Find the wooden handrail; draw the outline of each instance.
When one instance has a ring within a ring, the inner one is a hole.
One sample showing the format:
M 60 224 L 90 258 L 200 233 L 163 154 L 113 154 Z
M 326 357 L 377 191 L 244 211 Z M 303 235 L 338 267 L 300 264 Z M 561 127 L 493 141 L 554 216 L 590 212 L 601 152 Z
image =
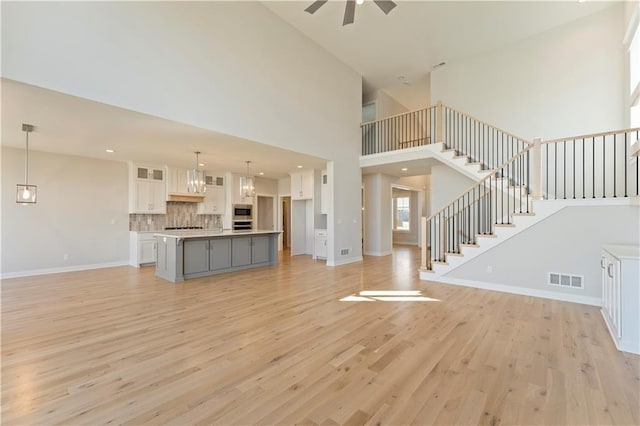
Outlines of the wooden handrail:
M 371 121 L 362 123 L 361 122 L 360 127 L 364 127 L 365 125 L 369 125 L 375 123 L 406 115 L 423 111 L 429 110 L 429 109 L 437 107 L 439 105 L 432 105 L 424 108 L 408 111 L 390 116 Z
M 502 129 L 488 123 L 478 118 L 467 113 L 461 111 L 449 106 L 443 104 L 443 107 L 445 107 L 452 111 L 453 111 L 468 117 L 476 121 L 489 127 L 497 130 L 503 133 L 519 140 L 523 142 L 528 145 L 533 145 L 533 143 L 524 138 L 521 137 L 506 131 Z
M 444 207 L 437 211 L 427 218 L 427 222 L 431 220 L 447 209 L 452 203 L 468 194 L 476 188 L 485 183 L 485 181 L 495 176 L 499 171 L 499 170 L 503 169 L 520 157 L 529 151 L 534 148 L 534 145 L 530 145 L 519 153 L 493 170 L 493 172 L 489 174 L 475 184 L 463 193 L 454 199 Z
M 577 140 L 593 138 L 603 136 L 619 134 L 632 132 L 636 131 L 640 131 L 640 126 L 635 128 L 621 129 L 620 130 L 604 132 L 599 133 L 591 134 L 576 136 L 562 138 L 546 141 L 541 141 L 540 144 L 547 144 Z

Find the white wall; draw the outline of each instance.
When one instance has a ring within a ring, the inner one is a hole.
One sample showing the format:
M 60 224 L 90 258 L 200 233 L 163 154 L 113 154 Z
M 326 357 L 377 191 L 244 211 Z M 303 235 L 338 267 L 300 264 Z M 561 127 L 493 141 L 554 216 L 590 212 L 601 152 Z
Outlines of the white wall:
M 399 114 L 406 112 L 408 109 L 394 98 L 388 94 L 383 90 L 378 90 L 376 93 L 377 119 L 380 119 Z
M 212 130 L 332 160 L 329 179 L 334 202 L 328 225 L 329 242 L 328 261 L 339 259 L 340 264 L 361 258 L 361 226 L 342 226 L 360 216 L 360 205 L 351 195 L 360 191 L 359 159 L 360 147 L 361 76 L 257 2 L 92 2 L 12 3 L 2 2 L 2 76 L 11 79 Z M 348 256 L 338 256 L 341 246 L 354 249 Z
M 444 165 L 435 165 L 431 167 L 430 184 L 430 208 L 429 215 L 433 214 L 457 198 L 457 197 L 477 183 L 453 169 Z
M 551 217 L 528 229 L 447 274 L 446 277 L 519 287 L 600 299 L 601 291 L 600 249 L 605 244 L 640 244 L 640 208 L 636 206 L 599 206 L 595 207 L 567 207 Z M 547 285 L 547 275 L 550 272 L 584 276 L 584 290 L 571 289 L 555 286 Z M 493 268 L 491 273 L 487 272 L 488 265 Z
M 365 242 L 364 253 L 370 255 L 381 256 L 391 254 L 392 250 L 392 213 L 391 184 L 395 179 L 390 176 L 377 173 L 363 176 L 365 196 Z
M 622 128 L 625 123 L 624 77 L 623 18 L 623 5 L 619 3 L 601 12 L 524 40 L 496 51 L 456 62 L 452 61 L 431 72 L 431 100 L 438 100 L 527 139 L 538 137 L 548 139 L 593 133 Z
M 16 184 L 24 181 L 24 150 L 2 147 L 2 217 L 1 232 L 2 256 L 0 269 L 2 277 L 77 269 L 89 266 L 108 266 L 128 263 L 129 232 L 128 201 L 128 168 L 125 163 L 30 151 L 29 160 L 29 182 L 38 186 L 38 204 L 26 206 L 15 203 Z M 68 260 L 64 260 L 65 253 L 69 255 Z

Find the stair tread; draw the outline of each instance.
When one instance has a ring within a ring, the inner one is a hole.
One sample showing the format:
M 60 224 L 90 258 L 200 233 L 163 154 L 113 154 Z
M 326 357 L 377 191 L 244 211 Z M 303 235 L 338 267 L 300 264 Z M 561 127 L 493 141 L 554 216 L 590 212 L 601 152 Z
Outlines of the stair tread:
M 434 260 L 430 262 L 433 264 L 444 265 L 449 265 L 448 262 L 444 261 L 438 261 Z
M 483 238 L 496 238 L 498 237 L 494 234 L 476 234 L 477 239 L 478 238 L 482 237 Z
M 462 243 L 459 245 L 466 247 L 471 247 L 478 248 L 481 247 L 477 244 L 469 243 Z
M 531 212 L 522 212 L 520 213 L 514 213 L 511 215 L 516 216 L 535 216 L 535 213 Z
M 492 225 L 495 227 L 515 227 L 515 224 L 511 223 L 499 223 Z
M 445 252 L 445 256 L 449 256 L 464 257 L 464 254 L 460 253 L 452 252 Z

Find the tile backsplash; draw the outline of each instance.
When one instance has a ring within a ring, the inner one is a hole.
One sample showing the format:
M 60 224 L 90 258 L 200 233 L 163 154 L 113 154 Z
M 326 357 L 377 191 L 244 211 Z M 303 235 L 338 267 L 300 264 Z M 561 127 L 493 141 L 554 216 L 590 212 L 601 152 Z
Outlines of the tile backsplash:
M 197 203 L 181 202 L 167 202 L 166 209 L 167 213 L 163 215 L 155 214 L 129 214 L 129 230 L 142 232 L 145 231 L 158 231 L 163 230 L 167 227 L 201 226 L 205 229 L 214 229 L 218 220 L 221 224 L 221 215 L 197 215 Z

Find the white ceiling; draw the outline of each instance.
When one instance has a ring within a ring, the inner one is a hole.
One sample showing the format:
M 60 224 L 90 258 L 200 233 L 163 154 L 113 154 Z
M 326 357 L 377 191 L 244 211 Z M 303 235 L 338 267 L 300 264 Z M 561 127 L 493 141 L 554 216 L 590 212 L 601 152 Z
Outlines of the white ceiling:
M 500 1 L 496 2 L 476 1 L 410 1 L 396 0 L 397 6 L 387 16 L 370 0 L 356 8 L 354 25 L 342 26 L 345 0 L 329 1 L 313 15 L 303 11 L 312 1 L 272 1 L 264 2 L 265 6 L 358 72 L 363 75 L 365 91 L 383 89 L 411 110 L 426 106 L 430 100 L 424 98 L 424 81 L 433 66 L 442 62 L 450 63 L 502 47 L 612 6 L 612 2 L 572 1 Z M 408 87 L 397 79 L 403 75 L 416 90 L 404 90 Z
M 246 173 L 246 160 L 252 161 L 250 170 L 254 175 L 264 171 L 264 178 L 285 178 L 290 171 L 298 170 L 298 165 L 308 168 L 324 169 L 327 161 L 318 158 L 183 124 L 9 80 L 2 78 L 2 123 L 21 123 L 11 126 L 2 125 L 2 145 L 25 148 L 25 134 L 21 129 L 22 123 L 33 124 L 37 128 L 29 137 L 30 150 L 61 153 L 86 157 L 122 161 L 132 161 L 191 168 L 195 166 L 195 151 L 201 151 L 200 162 L 205 164 L 204 169 L 209 171 Z M 114 149 L 116 153 L 108 154 L 105 149 Z

